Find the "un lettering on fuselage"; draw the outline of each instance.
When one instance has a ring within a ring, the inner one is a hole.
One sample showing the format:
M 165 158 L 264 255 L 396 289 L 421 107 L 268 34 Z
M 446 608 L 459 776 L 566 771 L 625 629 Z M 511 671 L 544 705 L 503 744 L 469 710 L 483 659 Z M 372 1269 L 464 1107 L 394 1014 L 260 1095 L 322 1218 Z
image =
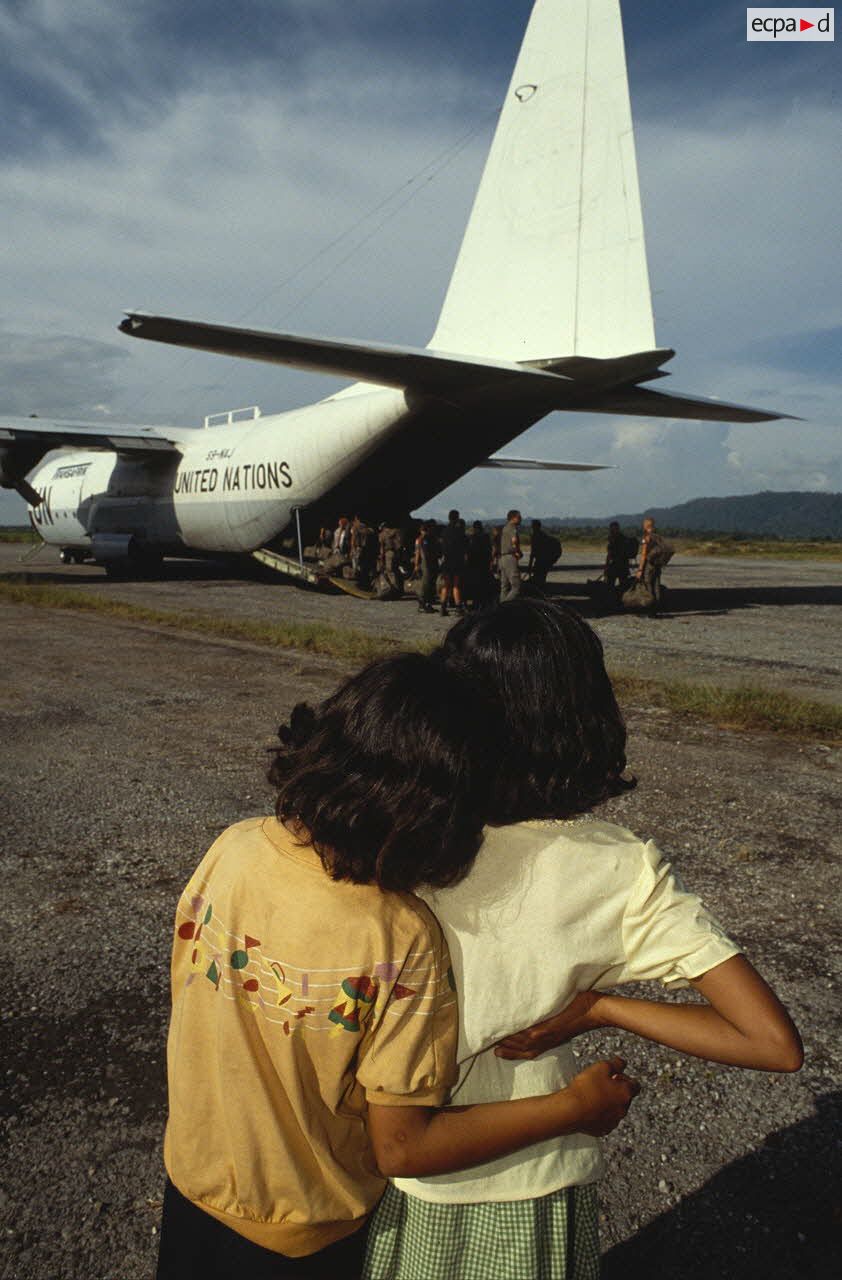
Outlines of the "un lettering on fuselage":
M 41 496 L 42 500 L 40 504 L 31 508 L 31 517 L 36 526 L 43 527 L 41 526 L 51 525 L 55 522 L 52 510 L 51 503 L 52 490 L 51 486 L 46 486 Z
M 253 490 L 289 489 L 294 484 L 288 462 L 266 461 L 262 462 L 227 465 L 223 468 L 211 467 L 182 470 L 177 474 L 174 489 L 175 494 L 215 493 L 218 488 L 223 493 Z

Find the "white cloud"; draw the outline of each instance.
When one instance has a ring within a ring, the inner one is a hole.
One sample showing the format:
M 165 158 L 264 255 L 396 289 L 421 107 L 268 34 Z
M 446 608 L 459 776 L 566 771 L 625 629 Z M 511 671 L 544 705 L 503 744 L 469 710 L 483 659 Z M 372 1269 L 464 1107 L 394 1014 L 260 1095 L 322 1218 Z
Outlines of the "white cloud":
M 178 91 L 153 103 L 140 94 L 135 111 L 97 111 L 98 148 L 19 153 L 0 167 L 0 210 L 8 256 L 2 286 L 4 324 L 14 342 L 0 360 L 0 411 L 99 414 L 103 409 L 132 420 L 198 422 L 206 412 L 258 400 L 269 411 L 326 395 L 336 383 L 282 369 L 133 343 L 115 332 L 123 306 L 263 327 L 424 343 L 433 328 L 488 142 L 489 121 L 431 184 L 423 167 L 446 152 L 488 108 L 489 87 L 475 84 L 471 49 L 435 67 L 356 44 L 346 32 L 302 54 L 298 62 L 248 77 L 197 64 Z M 614 463 L 618 470 L 589 475 L 517 477 L 480 472 L 454 486 L 433 505 L 491 513 L 515 502 L 538 513 L 601 514 L 762 487 L 842 487 L 838 454 L 838 385 L 830 378 L 784 370 L 749 353 L 752 343 L 829 328 L 841 322 L 842 261 L 835 249 L 842 174 L 833 160 L 839 112 L 834 103 L 760 103 L 748 114 L 745 85 L 722 94 L 711 112 L 701 67 L 694 87 L 699 110 L 671 118 L 668 101 L 638 125 L 639 159 L 658 337 L 679 349 L 672 380 L 655 386 L 777 408 L 809 418 L 810 424 L 745 427 L 554 414 L 509 448 L 519 455 Z M 126 59 L 139 53 L 131 13 L 92 1 L 74 6 L 43 0 L 25 6 L 14 38 L 46 85 L 96 113 L 96 96 L 76 54 L 97 35 Z M 51 23 L 68 48 L 38 46 L 36 21 Z M 315 12 L 310 0 L 291 6 L 299 18 Z

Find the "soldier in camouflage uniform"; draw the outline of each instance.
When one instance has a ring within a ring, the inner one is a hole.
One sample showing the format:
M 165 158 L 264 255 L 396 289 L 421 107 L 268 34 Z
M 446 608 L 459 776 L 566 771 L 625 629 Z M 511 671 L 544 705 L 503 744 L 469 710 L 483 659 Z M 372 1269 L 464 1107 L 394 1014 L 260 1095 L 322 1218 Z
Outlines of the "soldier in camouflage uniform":
M 440 545 L 436 521 L 431 519 L 422 524 L 415 546 L 415 570 L 420 573 L 421 578 L 419 602 L 419 611 L 433 613 L 440 558 Z
M 389 588 L 399 595 L 403 593 L 403 582 L 399 568 L 400 555 L 402 543 L 402 536 L 400 528 L 392 524 L 384 523 L 381 527 L 379 533 L 379 554 L 378 569 Z
M 662 568 L 669 556 L 666 552 L 664 540 L 656 531 L 654 518 L 646 517 L 643 522 L 637 573 L 636 577 L 652 595 L 653 602 L 649 609 L 651 615 L 656 615 L 662 605 L 661 574 Z

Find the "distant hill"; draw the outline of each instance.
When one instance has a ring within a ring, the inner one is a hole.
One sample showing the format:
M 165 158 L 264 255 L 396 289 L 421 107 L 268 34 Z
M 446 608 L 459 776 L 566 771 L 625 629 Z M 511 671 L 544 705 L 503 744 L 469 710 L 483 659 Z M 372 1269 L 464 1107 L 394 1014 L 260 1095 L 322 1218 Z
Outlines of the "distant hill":
M 620 513 L 600 518 L 541 518 L 548 528 L 604 527 L 612 520 L 618 520 L 623 527 L 637 527 L 645 515 L 651 515 L 663 531 L 812 539 L 842 539 L 842 493 L 764 491 L 756 494 L 716 498 L 700 498 L 670 507 L 652 507 L 637 513 Z

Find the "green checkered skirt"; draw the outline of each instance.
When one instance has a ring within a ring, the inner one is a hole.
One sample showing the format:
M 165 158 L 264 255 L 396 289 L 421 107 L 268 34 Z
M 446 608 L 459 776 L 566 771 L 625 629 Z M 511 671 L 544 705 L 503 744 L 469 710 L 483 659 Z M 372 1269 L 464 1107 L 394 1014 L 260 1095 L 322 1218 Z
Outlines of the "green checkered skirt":
M 371 1221 L 363 1280 L 599 1280 L 599 1253 L 596 1186 L 592 1185 L 566 1188 L 539 1198 L 520 1201 L 447 1204 L 426 1202 L 402 1192 L 390 1184 Z

